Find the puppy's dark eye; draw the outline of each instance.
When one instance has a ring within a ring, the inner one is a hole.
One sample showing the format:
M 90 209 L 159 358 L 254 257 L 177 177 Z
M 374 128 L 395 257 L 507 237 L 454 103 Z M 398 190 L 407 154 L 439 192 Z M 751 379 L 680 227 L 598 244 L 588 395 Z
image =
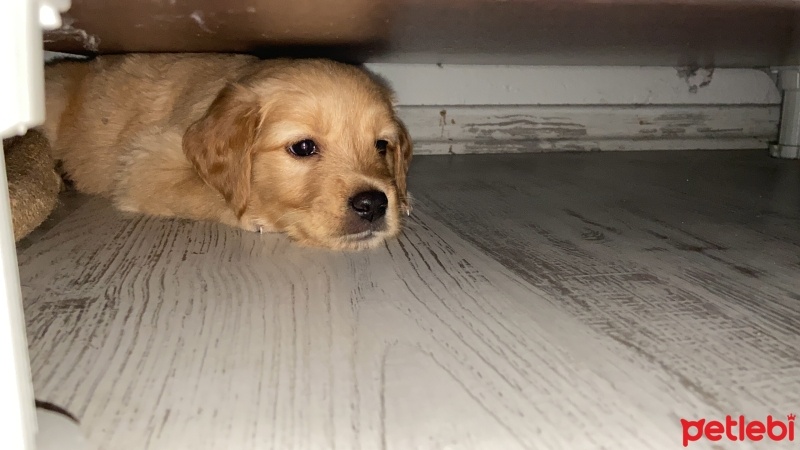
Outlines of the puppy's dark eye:
M 317 145 L 314 141 L 309 139 L 306 139 L 293 144 L 288 147 L 289 152 L 299 157 L 307 157 L 312 155 L 318 153 Z
M 388 145 L 388 141 L 384 140 L 377 140 L 375 144 L 375 146 L 379 153 L 383 154 L 386 152 Z

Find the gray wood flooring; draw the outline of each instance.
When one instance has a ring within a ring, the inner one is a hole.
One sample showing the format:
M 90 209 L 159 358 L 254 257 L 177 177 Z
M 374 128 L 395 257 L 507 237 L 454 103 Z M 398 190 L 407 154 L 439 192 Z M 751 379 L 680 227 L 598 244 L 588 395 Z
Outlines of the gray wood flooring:
M 762 420 L 800 412 L 800 162 L 769 159 L 765 151 L 720 151 L 432 156 L 414 159 L 410 189 L 417 200 L 414 213 L 403 236 L 370 253 L 343 254 L 298 248 L 281 236 L 249 234 L 218 225 L 120 215 L 101 199 L 66 195 L 61 210 L 38 232 L 18 247 L 36 397 L 63 407 L 78 417 L 87 436 L 105 450 L 283 449 L 639 449 L 683 448 L 680 418 L 721 420 L 730 415 Z M 790 443 L 709 441 L 702 438 L 687 448 L 781 448 Z

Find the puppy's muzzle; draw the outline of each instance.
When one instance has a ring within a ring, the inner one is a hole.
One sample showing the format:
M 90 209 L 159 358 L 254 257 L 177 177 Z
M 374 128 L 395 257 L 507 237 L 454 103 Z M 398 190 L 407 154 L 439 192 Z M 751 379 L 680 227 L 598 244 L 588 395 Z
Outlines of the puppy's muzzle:
M 357 217 L 371 224 L 376 222 L 384 218 L 388 205 L 388 199 L 384 192 L 376 190 L 372 190 L 359 193 L 352 197 L 349 202 L 351 210 Z

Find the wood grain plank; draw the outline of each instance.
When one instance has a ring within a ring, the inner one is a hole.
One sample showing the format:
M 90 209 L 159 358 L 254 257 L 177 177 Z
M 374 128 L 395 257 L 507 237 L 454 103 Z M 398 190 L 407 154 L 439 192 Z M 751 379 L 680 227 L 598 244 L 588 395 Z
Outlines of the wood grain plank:
M 489 159 L 480 156 L 464 159 L 425 159 L 417 166 L 418 200 L 436 217 L 534 285 L 549 293 L 554 302 L 584 323 L 659 365 L 662 370 L 726 414 L 787 414 L 800 402 L 800 323 L 798 245 L 800 169 L 795 162 L 771 160 L 762 152 L 727 152 L 713 155 L 698 153 L 641 155 L 555 155 L 551 158 L 508 155 Z M 465 166 L 481 167 L 481 177 L 470 177 Z

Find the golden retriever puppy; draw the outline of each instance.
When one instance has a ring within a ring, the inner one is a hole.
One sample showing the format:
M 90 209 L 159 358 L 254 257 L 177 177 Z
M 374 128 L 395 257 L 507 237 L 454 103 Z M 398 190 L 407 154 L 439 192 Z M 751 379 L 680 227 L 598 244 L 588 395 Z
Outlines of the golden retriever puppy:
M 102 56 L 88 62 L 62 61 L 46 67 L 46 119 L 43 130 L 64 170 L 79 191 L 109 197 L 120 210 L 154 215 L 216 221 L 248 230 L 284 232 L 302 244 L 337 249 L 362 249 L 374 246 L 400 232 L 401 216 L 409 212 L 405 178 L 412 153 L 411 138 L 393 109 L 393 93 L 360 68 L 325 60 L 261 60 L 247 55 L 135 54 L 120 56 Z

